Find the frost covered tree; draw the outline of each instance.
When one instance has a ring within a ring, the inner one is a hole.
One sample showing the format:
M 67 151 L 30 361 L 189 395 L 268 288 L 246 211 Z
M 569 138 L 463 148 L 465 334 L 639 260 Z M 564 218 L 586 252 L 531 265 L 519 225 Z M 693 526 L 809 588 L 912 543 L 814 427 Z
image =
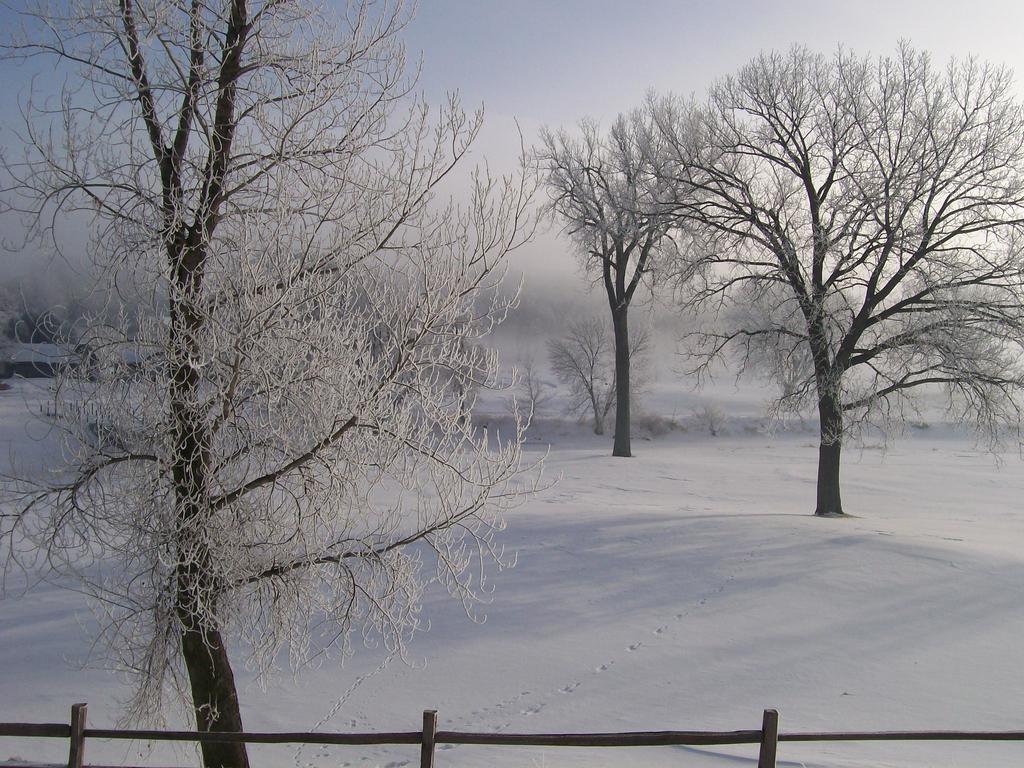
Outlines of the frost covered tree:
M 595 318 L 571 322 L 564 335 L 548 341 L 548 354 L 553 374 L 569 391 L 568 410 L 577 415 L 590 414 L 595 435 L 604 435 L 607 416 L 618 401 L 615 348 L 613 342 L 609 339 L 605 323 Z M 635 366 L 647 351 L 649 337 L 645 329 L 638 332 L 634 328 L 629 339 L 630 366 Z M 634 396 L 642 389 L 642 378 L 634 379 Z
M 417 627 L 423 584 L 435 578 L 468 607 L 481 594 L 486 564 L 501 563 L 502 513 L 532 486 L 520 458 L 521 431 L 489 436 L 472 425 L 473 390 L 494 381 L 497 360 L 475 342 L 503 318 L 510 302 L 497 291 L 504 257 L 531 234 L 528 176 L 471 175 L 469 202 L 461 207 L 438 197 L 438 186 L 465 155 L 480 126 L 480 113 L 467 115 L 454 99 L 436 111 L 412 96 L 400 34 L 409 14 L 401 5 L 354 2 L 336 19 L 306 3 L 269 0 L 80 2 L 28 22 L 25 38 L 8 48 L 9 56 L 55 58 L 70 78 L 62 96 L 30 114 L 26 155 L 6 168 L 15 182 L 5 197 L 44 241 L 60 216 L 89 221 L 88 250 L 102 296 L 130 296 L 139 308 L 131 320 L 103 311 L 81 325 L 91 362 L 57 382 L 55 410 L 63 436 L 62 457 L 51 473 L 9 484 L 4 527 L 9 557 L 30 567 L 34 558 L 82 582 L 102 620 L 99 646 L 135 681 L 128 717 L 158 721 L 168 695 L 181 694 L 201 731 L 241 731 L 242 722 L 229 648 L 263 675 L 283 659 L 295 670 L 330 645 L 347 654 L 359 632 L 397 650 Z M 201 750 L 207 767 L 248 765 L 245 745 L 205 743 Z
M 605 136 L 594 121 L 581 121 L 577 137 L 565 131 L 542 131 L 538 160 L 550 197 L 550 208 L 576 243 L 584 270 L 603 285 L 610 310 L 614 335 L 616 408 L 613 456 L 631 456 L 630 427 L 631 400 L 629 310 L 636 291 L 652 271 L 659 251 L 672 243 L 665 237 L 674 220 L 672 204 L 676 182 L 656 165 L 667 156 L 645 145 L 659 140 L 646 115 L 641 111 L 619 117 Z
M 949 410 L 996 437 L 1001 425 L 1019 425 L 1024 321 L 1024 255 L 1019 244 L 1024 214 L 1024 112 L 1015 96 L 1010 71 L 970 59 L 936 67 L 928 55 L 902 46 L 892 58 L 863 59 L 842 51 L 828 58 L 796 47 L 787 53 L 765 53 L 714 86 L 703 105 L 672 98 L 652 99 L 648 105 L 663 145 L 672 148 L 675 180 L 686 182 L 678 208 L 698 265 L 688 291 L 697 306 L 719 308 L 717 325 L 702 334 L 697 351 L 706 362 L 735 348 L 745 359 L 777 366 L 792 397 L 810 393 L 821 418 L 816 515 L 841 515 L 840 460 L 844 438 L 857 426 L 876 420 L 902 420 L 921 391 L 945 390 Z
M 532 354 L 527 353 L 521 356 L 521 360 L 515 369 L 513 378 L 514 390 L 508 402 L 508 411 L 520 421 L 531 422 L 546 410 L 556 393 L 556 386 L 544 377 L 541 368 Z

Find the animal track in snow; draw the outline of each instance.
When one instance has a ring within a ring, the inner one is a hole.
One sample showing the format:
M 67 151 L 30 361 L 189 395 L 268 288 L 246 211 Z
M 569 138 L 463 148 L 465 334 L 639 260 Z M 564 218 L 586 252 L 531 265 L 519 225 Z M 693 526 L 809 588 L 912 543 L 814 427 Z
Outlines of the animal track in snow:
M 474 719 L 485 715 L 497 717 L 503 711 L 506 718 L 513 712 L 518 712 L 518 716 L 529 717 L 539 713 L 556 700 L 556 694 L 563 695 L 573 694 L 581 685 L 583 681 L 570 679 L 570 683 L 537 692 L 525 690 L 516 693 L 499 702 L 474 710 L 470 714 Z M 696 594 L 692 599 L 696 601 L 690 604 L 686 609 L 672 615 L 672 620 L 649 630 L 650 634 L 660 638 L 670 638 L 673 632 L 672 621 L 679 622 L 693 613 L 696 608 L 704 606 L 715 596 L 724 592 L 737 579 L 737 574 L 733 573 L 727 576 L 704 592 L 702 596 Z M 496 733 L 512 728 L 514 719 L 490 725 L 489 731 Z M 593 668 L 591 674 L 597 675 L 609 670 L 617 661 L 613 658 Z M 624 649 L 630 653 L 636 652 L 648 645 L 641 640 L 636 640 Z M 395 763 L 384 768 L 404 768 L 412 763 Z M 751 551 L 741 561 L 746 562 L 756 557 L 756 552 Z M 441 749 L 454 749 L 458 745 L 440 745 Z M 534 703 L 522 700 L 530 696 Z
M 582 684 L 582 680 L 571 680 L 561 686 L 540 691 L 522 690 L 499 702 L 474 710 L 470 713 L 473 718 L 479 718 L 483 716 L 496 716 L 503 711 L 508 718 L 510 712 L 517 712 L 519 716 L 529 717 L 539 713 L 556 700 L 557 696 L 573 694 Z M 738 576 L 733 573 L 726 576 L 701 594 L 693 596 L 695 601 L 686 609 L 671 615 L 671 620 L 663 619 L 664 623 L 648 630 L 649 634 L 661 638 L 670 638 L 673 632 L 673 621 L 680 622 L 693 613 L 694 609 L 707 604 L 713 597 L 726 591 Z M 613 658 L 592 668 L 591 674 L 597 675 L 609 670 L 617 661 Z M 642 640 L 637 640 L 626 646 L 625 652 L 634 653 L 649 645 Z M 501 732 L 513 726 L 512 720 L 491 725 L 492 732 Z M 750 552 L 743 559 L 744 563 L 755 557 L 755 552 Z M 444 748 L 454 748 L 452 744 Z

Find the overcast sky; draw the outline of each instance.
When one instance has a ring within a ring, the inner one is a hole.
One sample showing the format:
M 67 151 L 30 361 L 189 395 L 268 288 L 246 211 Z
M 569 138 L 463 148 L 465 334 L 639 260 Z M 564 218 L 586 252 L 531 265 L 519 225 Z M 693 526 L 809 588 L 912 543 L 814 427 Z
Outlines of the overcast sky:
M 492 113 L 517 116 L 525 122 L 571 123 L 584 114 L 606 119 L 638 103 L 647 89 L 701 92 L 713 79 L 729 73 L 763 50 L 784 49 L 796 43 L 827 53 L 842 45 L 860 54 L 889 54 L 903 38 L 943 59 L 971 54 L 999 63 L 1007 63 L 1024 77 L 1024 3 L 971 1 L 966 0 L 813 2 L 802 0 L 768 2 L 667 0 L 422 0 L 408 35 L 410 52 L 422 52 L 424 64 L 422 84 L 431 93 L 458 86 L 470 102 L 484 100 Z
M 860 54 L 886 55 L 904 38 L 941 60 L 970 54 L 1012 66 L 1024 82 L 1024 4 L 1009 2 L 969 2 L 952 0 L 841 2 L 794 0 L 786 2 L 660 0 L 422 0 L 406 35 L 411 58 L 422 56 L 421 88 L 435 100 L 452 88 L 460 90 L 468 107 L 485 103 L 488 122 L 474 157 L 487 156 L 499 165 L 507 163 L 517 149 L 515 118 L 530 142 L 541 125 L 570 125 L 585 115 L 605 121 L 638 104 L 648 89 L 699 94 L 715 79 L 733 71 L 762 50 L 785 49 L 796 42 L 826 53 L 842 45 Z M 9 140 L 19 92 L 24 93 L 32 71 L 0 61 L 0 121 Z M 526 264 L 569 274 L 574 270 L 567 243 L 546 235 L 530 248 Z M 36 5 L 29 0 L 0 1 L 0 27 L 9 22 L 16 8 Z
M 488 120 L 480 149 L 493 159 L 508 157 L 516 150 L 515 117 L 531 141 L 540 125 L 569 126 L 587 115 L 608 123 L 615 115 L 639 104 L 648 89 L 700 95 L 713 80 L 733 72 L 760 52 L 800 44 L 828 54 L 841 45 L 859 54 L 888 55 L 903 38 L 941 60 L 970 55 L 1011 66 L 1018 73 L 1018 87 L 1024 99 L 1024 3 L 955 0 L 819 1 L 607 0 L 422 0 L 407 35 L 410 54 L 423 54 L 422 88 L 434 98 L 457 87 L 468 105 L 484 102 Z M 575 268 L 567 243 L 550 235 L 539 237 L 526 256 L 527 274 L 540 270 L 572 275 Z

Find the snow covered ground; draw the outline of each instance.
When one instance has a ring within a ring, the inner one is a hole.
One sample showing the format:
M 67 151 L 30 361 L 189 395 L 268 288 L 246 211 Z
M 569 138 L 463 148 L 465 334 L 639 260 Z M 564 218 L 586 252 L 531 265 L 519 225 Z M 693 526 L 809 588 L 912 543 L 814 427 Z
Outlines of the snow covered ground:
M 252 730 L 417 730 L 423 708 L 438 709 L 442 729 L 525 732 L 759 728 L 762 708 L 778 708 L 782 730 L 1017 729 L 1024 727 L 1024 466 L 1016 452 L 995 461 L 964 434 L 934 423 L 884 447 L 878 439 L 846 453 L 843 493 L 851 519 L 813 519 L 816 437 L 812 427 L 768 434 L 756 428 L 762 394 L 728 384 L 709 396 L 659 386 L 647 400 L 651 410 L 686 421 L 696 404 L 712 399 L 732 417 L 718 438 L 693 428 L 634 444 L 634 459 L 611 459 L 611 441 L 553 417 L 537 425 L 529 450 L 539 454 L 551 443 L 546 476 L 559 481 L 513 514 L 503 542 L 518 553 L 518 567 L 494 575 L 494 593 L 483 623 L 473 624 L 445 594 L 430 592 L 425 609 L 433 627 L 413 639 L 409 665 L 395 659 L 382 670 L 380 651 L 359 651 L 342 669 L 332 662 L 261 690 L 251 679 L 244 683 L 245 721 Z M 88 701 L 90 724 L 108 726 L 116 720 L 120 681 L 105 672 L 75 666 L 88 650 L 89 615 L 76 594 L 45 585 L 25 595 L 9 594 L 0 611 L 0 721 L 66 721 L 71 702 Z M 457 747 L 439 750 L 437 766 L 724 766 L 756 764 L 756 748 L 536 749 Z M 1024 744 L 780 744 L 780 766 L 986 766 L 1024 764 Z M 417 763 L 418 747 L 252 748 L 255 766 L 400 766 Z M 95 741 L 87 745 L 87 761 L 186 764 L 192 755 Z M 65 742 L 0 739 L 0 758 L 65 760 Z M 0 392 L 0 440 L 24 444 L 20 398 Z

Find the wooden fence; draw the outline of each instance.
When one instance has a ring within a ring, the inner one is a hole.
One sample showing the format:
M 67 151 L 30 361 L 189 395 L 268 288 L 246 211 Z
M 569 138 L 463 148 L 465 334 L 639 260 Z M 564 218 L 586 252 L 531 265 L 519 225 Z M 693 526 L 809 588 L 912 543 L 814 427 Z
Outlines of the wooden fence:
M 593 747 L 698 746 L 741 744 L 759 744 L 758 768 L 775 768 L 778 742 L 903 741 L 1024 741 L 1024 731 L 896 731 L 874 732 L 779 732 L 779 715 L 775 709 L 764 710 L 761 729 L 728 731 L 660 731 L 604 733 L 545 734 L 480 733 L 437 730 L 437 711 L 424 711 L 421 731 L 340 734 L 302 732 L 252 733 L 108 729 L 86 727 L 86 704 L 72 705 L 70 723 L 0 723 L 0 737 L 36 737 L 69 739 L 68 768 L 83 768 L 85 739 L 191 742 L 239 742 L 255 744 L 382 745 L 421 744 L 420 768 L 433 768 L 436 744 L 465 744 L 503 746 Z

